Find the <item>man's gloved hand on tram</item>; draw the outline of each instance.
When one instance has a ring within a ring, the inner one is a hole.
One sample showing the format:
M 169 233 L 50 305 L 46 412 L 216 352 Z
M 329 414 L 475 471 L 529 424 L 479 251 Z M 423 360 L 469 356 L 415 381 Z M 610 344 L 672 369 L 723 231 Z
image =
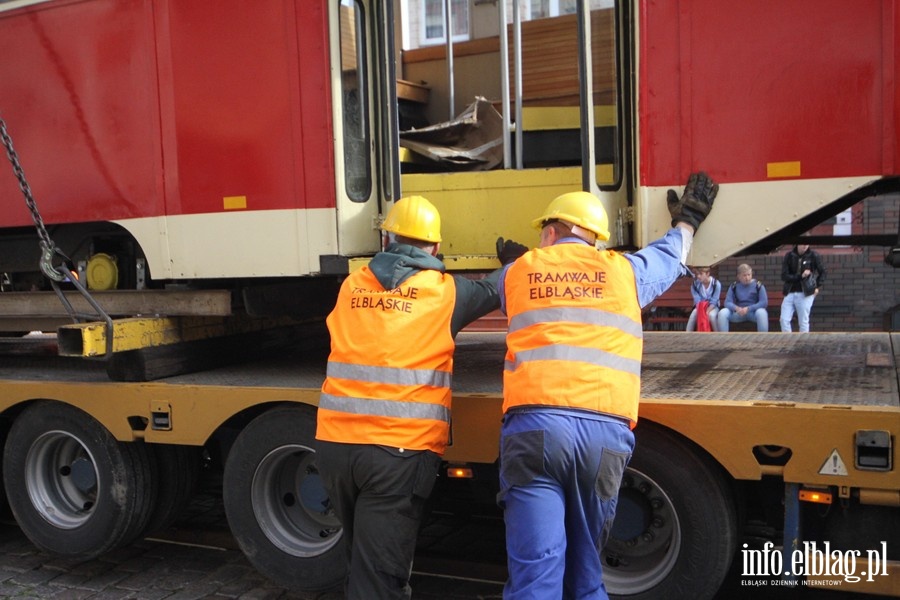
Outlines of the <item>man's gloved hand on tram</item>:
M 528 251 L 527 247 L 511 240 L 505 240 L 501 237 L 498 237 L 496 244 L 496 254 L 502 265 L 506 265 L 511 263 Z
M 679 198 L 675 190 L 669 189 L 667 193 L 667 204 L 672 220 L 672 227 L 681 222 L 689 224 L 696 230 L 709 214 L 718 191 L 718 184 L 703 171 L 691 174 L 682 196 Z

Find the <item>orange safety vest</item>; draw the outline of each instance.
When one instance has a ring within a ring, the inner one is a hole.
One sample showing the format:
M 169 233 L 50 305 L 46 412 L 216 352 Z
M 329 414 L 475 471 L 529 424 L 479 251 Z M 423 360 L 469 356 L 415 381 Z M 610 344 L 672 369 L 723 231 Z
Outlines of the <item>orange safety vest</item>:
M 385 290 L 367 266 L 347 277 L 342 285 L 335 308 L 327 319 L 331 340 L 331 350 L 318 410 L 316 438 L 321 440 L 358 444 L 374 444 L 414 450 L 431 450 L 442 455 L 448 442 L 451 404 L 451 382 L 454 346 L 450 326 L 455 300 L 455 282 L 452 276 L 432 270 L 419 271 L 396 289 Z
M 538 405 L 581 409 L 623 417 L 636 424 L 640 392 L 640 368 L 642 352 L 642 323 L 633 268 L 625 257 L 611 251 L 599 251 L 589 245 L 563 243 L 529 251 L 510 267 L 505 278 L 506 311 L 509 323 L 504 379 L 504 414 L 513 407 Z

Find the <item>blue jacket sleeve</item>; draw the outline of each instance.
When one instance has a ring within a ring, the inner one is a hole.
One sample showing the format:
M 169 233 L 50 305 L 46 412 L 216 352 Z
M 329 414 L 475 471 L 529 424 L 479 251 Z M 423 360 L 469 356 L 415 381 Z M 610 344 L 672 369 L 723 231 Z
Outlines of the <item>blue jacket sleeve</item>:
M 687 268 L 683 263 L 686 245 L 691 240 L 685 240 L 683 229 L 675 227 L 671 229 L 661 238 L 652 242 L 644 248 L 634 253 L 625 255 L 633 267 L 639 302 L 642 309 L 667 290 L 681 277 L 690 274 Z

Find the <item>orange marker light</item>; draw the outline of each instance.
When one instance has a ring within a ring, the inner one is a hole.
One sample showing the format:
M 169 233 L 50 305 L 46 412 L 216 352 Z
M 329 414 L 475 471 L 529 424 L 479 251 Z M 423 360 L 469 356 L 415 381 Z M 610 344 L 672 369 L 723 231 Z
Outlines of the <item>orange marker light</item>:
M 473 478 L 473 473 L 472 469 L 468 467 L 454 466 L 448 466 L 446 471 L 449 478 Z
M 832 495 L 831 493 L 818 490 L 812 490 L 806 489 L 804 490 L 800 490 L 799 495 L 799 500 L 808 502 L 826 504 L 832 504 Z

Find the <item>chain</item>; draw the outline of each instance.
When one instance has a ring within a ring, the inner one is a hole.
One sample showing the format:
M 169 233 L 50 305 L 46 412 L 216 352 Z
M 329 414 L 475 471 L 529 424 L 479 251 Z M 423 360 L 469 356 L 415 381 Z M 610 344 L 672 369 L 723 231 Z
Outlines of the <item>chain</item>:
M 5 148 L 26 203 L 36 227 L 42 251 L 42 256 L 40 266 L 42 272 L 49 278 L 55 281 L 65 281 L 68 276 L 55 268 L 52 263 L 54 255 L 67 258 L 61 251 L 56 248 L 47 231 L 20 163 L 4 120 L 0 117 L 0 137 Z
M 83 321 L 87 317 L 78 313 L 60 287 L 61 282 L 70 282 L 106 324 L 106 352 L 103 359 L 109 359 L 113 352 L 113 320 L 91 296 L 87 289 L 65 263 L 70 259 L 55 246 L 47 231 L 25 176 L 4 120 L 0 117 L 0 139 L 5 147 L 14 172 L 36 227 L 42 252 L 39 270 L 51 280 L 51 285 L 66 310 L 75 322 Z M 53 265 L 54 256 L 62 259 L 58 268 Z

